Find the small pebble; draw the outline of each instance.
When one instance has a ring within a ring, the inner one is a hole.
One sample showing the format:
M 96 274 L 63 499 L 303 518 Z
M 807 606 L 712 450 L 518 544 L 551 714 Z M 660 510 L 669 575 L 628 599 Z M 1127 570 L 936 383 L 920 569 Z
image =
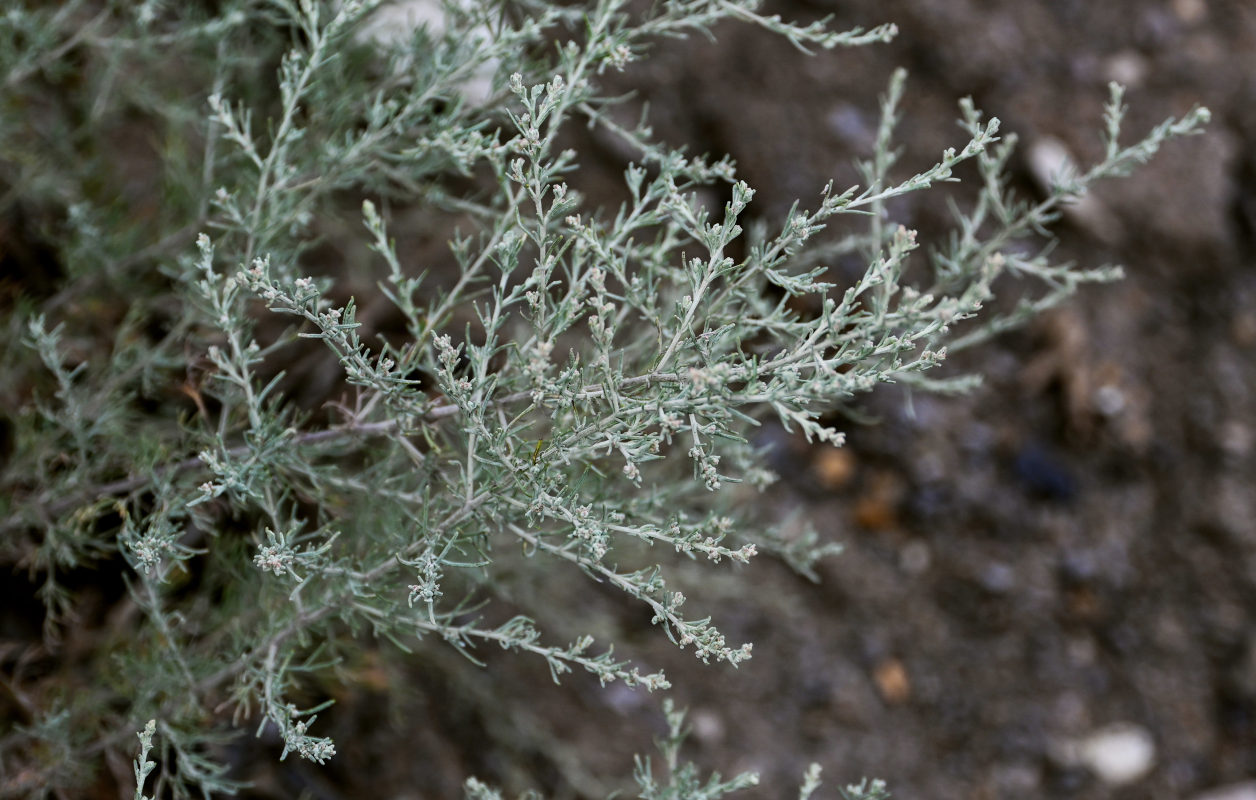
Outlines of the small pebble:
M 1096 410 L 1103 416 L 1112 417 L 1124 410 L 1127 404 L 1125 394 L 1118 386 L 1111 384 L 1105 384 L 1097 389 L 1094 393 L 1092 401 Z
M 993 562 L 983 567 L 979 576 L 980 585 L 986 590 L 994 594 L 1004 594 L 1012 590 L 1017 585 L 1016 574 L 1013 568 L 1005 564 L 997 562 Z
M 1123 50 L 1108 58 L 1104 64 L 1105 75 L 1109 81 L 1114 81 L 1130 88 L 1136 88 L 1142 85 L 1150 69 L 1150 65 L 1145 57 L 1133 50 Z
M 1075 176 L 1080 172 L 1075 160 L 1064 143 L 1052 137 L 1044 136 L 1031 144 L 1028 149 L 1028 164 L 1031 172 L 1044 191 L 1050 191 L 1061 177 L 1070 175 Z M 1110 244 L 1119 241 L 1123 235 L 1121 223 L 1111 211 L 1093 194 L 1087 194 L 1064 206 L 1066 216 L 1100 241 Z
M 824 447 L 816 453 L 811 466 L 813 472 L 820 485 L 829 490 L 838 490 L 848 486 L 856 471 L 856 462 L 854 454 L 850 450 L 831 447 Z
M 1063 741 L 1057 746 L 1055 755 L 1058 760 L 1069 766 L 1079 765 L 1087 768 L 1101 781 L 1110 786 L 1119 786 L 1134 783 L 1148 774 L 1155 765 L 1155 745 L 1150 733 L 1146 729 L 1131 723 L 1115 723 L 1078 738 Z
M 873 677 L 883 698 L 888 704 L 896 705 L 906 701 L 910 697 L 911 691 L 910 681 L 906 670 L 902 662 L 895 658 L 890 658 L 883 661 L 876 666 Z
M 1174 13 L 1180 21 L 1190 24 L 1198 22 L 1204 19 L 1208 12 L 1207 4 L 1206 0 L 1173 0 L 1172 7 Z
M 714 712 L 703 709 L 692 713 L 691 717 L 692 729 L 696 738 L 700 741 L 710 744 L 716 744 L 724 740 L 725 734 L 725 726 L 720 715 Z
M 931 562 L 931 553 L 928 544 L 922 541 L 912 541 L 905 545 L 900 552 L 900 566 L 908 574 L 918 576 L 929 569 Z

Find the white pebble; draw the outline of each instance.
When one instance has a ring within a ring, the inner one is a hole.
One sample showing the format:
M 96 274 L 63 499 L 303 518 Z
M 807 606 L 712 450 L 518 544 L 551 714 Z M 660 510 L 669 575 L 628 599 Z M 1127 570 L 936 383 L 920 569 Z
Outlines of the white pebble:
M 1085 736 L 1070 740 L 1061 743 L 1056 754 L 1061 761 L 1086 767 L 1104 783 L 1113 786 L 1130 784 L 1144 777 L 1155 764 L 1155 745 L 1150 733 L 1141 727 L 1130 723 L 1117 723 L 1097 730 Z

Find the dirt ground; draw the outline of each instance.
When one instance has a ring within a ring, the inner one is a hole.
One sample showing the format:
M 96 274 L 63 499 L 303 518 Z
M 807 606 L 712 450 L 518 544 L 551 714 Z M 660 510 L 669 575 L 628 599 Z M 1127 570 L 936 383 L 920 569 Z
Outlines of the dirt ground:
M 876 424 L 849 423 L 849 448 L 837 454 L 770 432 L 785 488 L 771 499 L 784 513 L 801 506 L 820 531 L 845 543 L 847 552 L 824 565 L 818 586 L 765 563 L 701 591 L 721 601 L 726 629 L 755 641 L 755 658 L 738 670 L 702 667 L 643 628 L 628 640 L 647 664 L 666 668 L 695 728 L 689 755 L 708 768 L 761 770 L 760 797 L 790 797 L 808 762 L 821 763 L 831 788 L 867 775 L 886 778 L 897 798 L 1190 798 L 1256 778 L 1256 277 L 1255 273 L 1256 7 L 1244 1 L 921 0 L 782 3 L 785 16 L 808 19 L 834 14 L 836 26 L 897 22 L 901 33 L 893 44 L 804 57 L 784 42 L 743 26 L 721 29 L 717 45 L 695 40 L 662 48 L 624 81 L 638 86 L 661 137 L 735 157 L 765 219 L 782 214 L 794 198 L 813 198 L 826 180 L 855 183 L 849 160 L 867 154 L 876 123 L 876 100 L 897 64 L 910 70 L 901 135 L 903 175 L 932 164 L 943 147 L 961 144 L 956 102 L 967 95 L 1021 138 L 1013 169 L 1019 190 L 1035 193 L 1031 154 L 1055 140 L 1085 164 L 1099 156 L 1101 112 L 1110 79 L 1128 85 L 1128 137 L 1201 103 L 1215 115 L 1206 135 L 1170 146 L 1134 178 L 1105 186 L 1095 203 L 1062 221 L 1059 258 L 1085 265 L 1124 264 L 1126 280 L 1092 290 L 1027 328 L 960 357 L 952 367 L 985 373 L 986 385 L 966 398 L 941 398 L 882 391 L 862 404 Z M 410 798 L 445 795 L 468 770 L 515 790 L 536 785 L 562 796 L 597 790 L 596 776 L 621 775 L 662 723 L 651 700 L 573 681 L 539 695 L 517 661 L 509 669 L 459 673 L 459 694 L 496 705 L 529 693 L 531 701 L 500 728 L 486 728 L 476 702 L 450 708 L 448 687 L 415 689 L 429 725 L 415 724 L 414 759 L 386 784 Z M 1142 778 L 1103 777 L 1075 751 L 1131 740 L 1154 747 Z M 898 220 L 929 235 L 946 225 L 946 209 L 927 191 L 893 209 Z
M 863 776 L 884 778 L 902 800 L 1193 798 L 1256 779 L 1256 275 L 1256 5 L 1247 0 L 796 0 L 775 6 L 786 17 L 808 20 L 832 14 L 837 27 L 896 22 L 901 32 L 892 44 L 804 56 L 784 41 L 742 25 L 720 28 L 714 45 L 700 38 L 664 45 L 622 79 L 648 101 L 657 134 L 692 151 L 731 154 L 757 194 L 754 209 L 764 219 L 780 218 L 795 198 L 814 198 L 830 178 L 843 187 L 859 180 L 849 163 L 870 151 L 879 96 L 897 65 L 910 70 L 900 134 L 902 177 L 931 165 L 945 147 L 962 145 L 957 102 L 964 95 L 1021 137 L 1012 165 L 1018 190 L 1034 195 L 1033 155 L 1058 142 L 1084 164 L 1100 155 L 1101 112 L 1110 79 L 1128 84 L 1127 139 L 1200 103 L 1214 112 L 1206 135 L 1173 143 L 1133 178 L 1105 185 L 1094 202 L 1061 221 L 1058 260 L 1125 266 L 1125 281 L 1094 288 L 1026 328 L 956 357 L 948 369 L 983 372 L 986 384 L 968 396 L 945 399 L 886 389 L 862 400 L 844 451 L 816 448 L 773 428 L 762 433 L 783 483 L 767 500 L 783 515 L 796 510 L 847 550 L 822 565 L 816 585 L 765 559 L 740 572 L 706 577 L 693 602 L 715 610 L 729 638 L 753 640 L 755 657 L 738 669 L 702 665 L 668 644 L 633 607 L 590 586 L 572 586 L 572 601 L 619 630 L 626 657 L 666 671 L 694 729 L 686 754 L 706 769 L 760 771 L 762 786 L 739 797 L 791 798 L 808 763 L 825 767 L 824 798 Z M 544 666 L 510 654 L 489 654 L 486 669 L 471 668 L 452 652 L 433 645 L 411 660 L 366 657 L 326 686 L 339 704 L 321 719 L 339 752 L 327 768 L 274 759 L 281 745 L 241 739 L 234 758 L 253 798 L 457 797 L 463 777 L 474 774 L 514 795 L 530 787 L 562 799 L 630 789 L 631 758 L 664 729 L 658 703 L 648 696 L 573 675 L 554 688 Z M 936 192 L 905 197 L 891 212 L 927 240 L 948 224 Z M 1151 743 L 1125 755 L 1147 771 L 1125 781 L 1087 764 L 1086 754 L 1104 743 Z M 589 167 L 614 173 L 616 153 Z M 852 265 L 836 264 L 833 280 L 849 280 Z
M 734 155 L 769 214 L 812 192 L 825 174 L 852 182 L 840 166 L 869 147 L 876 97 L 895 64 L 911 70 L 902 129 L 903 170 L 922 168 L 944 146 L 958 144 L 954 102 L 967 94 L 1021 137 L 1023 155 L 1014 165 L 1023 191 L 1034 192 L 1029 155 L 1053 138 L 1085 164 L 1098 155 L 1098 118 L 1110 79 L 1128 84 L 1131 134 L 1202 103 L 1215 113 L 1207 136 L 1171 146 L 1137 177 L 1105 187 L 1096 206 L 1065 221 L 1059 258 L 1088 265 L 1124 263 L 1128 279 L 1088 293 L 1026 330 L 965 356 L 961 365 L 986 374 L 986 387 L 963 399 L 913 398 L 885 390 L 865 406 L 881 423 L 852 426 L 846 454 L 783 447 L 780 467 L 792 489 L 781 505 L 802 503 L 819 527 L 848 544 L 815 587 L 769 579 L 768 606 L 746 611 L 757 644 L 755 662 L 736 676 L 678 681 L 698 712 L 721 714 L 699 738 L 704 762 L 755 765 L 765 771 L 765 796 L 778 796 L 809 760 L 820 761 L 834 780 L 881 775 L 900 798 L 1181 798 L 1256 777 L 1256 495 L 1252 478 L 1256 387 L 1256 278 L 1251 263 L 1256 208 L 1250 186 L 1256 65 L 1256 7 L 1240 2 L 839 2 L 795 3 L 783 12 L 800 17 L 835 13 L 838 26 L 893 20 L 902 31 L 893 45 L 804 58 L 743 28 L 727 31 L 719 47 L 690 44 L 653 63 L 653 103 L 679 131 Z M 1143 779 L 1116 787 L 1061 753 L 1061 742 L 1084 739 L 1118 722 L 1137 727 L 1154 741 L 1154 765 Z M 944 210 L 928 192 L 894 211 L 909 226 L 936 230 Z
M 791 797 L 808 762 L 820 762 L 831 788 L 867 776 L 885 777 L 896 797 L 938 800 L 1021 798 L 1192 798 L 1256 778 L 1256 275 L 1251 268 L 1256 235 L 1256 160 L 1256 5 L 1206 0 L 922 0 L 782 3 L 782 14 L 801 20 L 833 14 L 837 27 L 895 21 L 901 33 L 892 44 L 804 57 L 782 41 L 745 27 L 724 27 L 714 45 L 698 39 L 663 47 L 623 80 L 649 101 L 656 130 L 665 140 L 735 157 L 765 219 L 779 217 L 794 199 L 814 197 L 824 182 L 855 183 L 850 160 L 869 153 L 878 100 L 895 65 L 911 71 L 900 134 L 903 174 L 931 165 L 942 148 L 963 143 L 954 122 L 959 98 L 968 96 L 1022 140 L 1013 168 L 1020 191 L 1036 192 L 1031 155 L 1054 140 L 1085 164 L 1099 156 L 1101 113 L 1111 79 L 1128 85 L 1128 137 L 1201 103 L 1215 115 L 1206 135 L 1170 146 L 1134 178 L 1105 186 L 1095 202 L 1062 221 L 1059 260 L 1126 266 L 1124 282 L 1093 289 L 1027 328 L 957 358 L 951 369 L 983 372 L 985 386 L 965 398 L 937 398 L 882 391 L 860 406 L 874 424 L 849 423 L 849 447 L 837 454 L 768 430 L 783 488 L 769 500 L 784 514 L 800 507 L 821 532 L 847 545 L 812 585 L 779 566 L 760 562 L 741 575 L 706 580 L 701 592 L 731 635 L 755 641 L 755 657 L 737 670 L 701 666 L 605 597 L 572 597 L 628 627 L 633 657 L 666 670 L 694 728 L 687 754 L 708 769 L 761 771 L 760 797 Z M 256 796 L 328 796 L 453 796 L 463 775 L 476 774 L 513 792 L 533 786 L 562 798 L 612 790 L 663 725 L 657 704 L 648 697 L 574 678 L 550 690 L 543 670 L 506 655 L 470 671 L 436 651 L 404 666 L 380 662 L 329 718 L 341 752 L 331 770 L 258 768 Z M 947 214 L 934 193 L 922 193 L 892 209 L 898 220 L 929 235 L 945 228 Z M 1132 740 L 1152 745 L 1129 756 L 1139 777 L 1100 774 L 1079 752 Z

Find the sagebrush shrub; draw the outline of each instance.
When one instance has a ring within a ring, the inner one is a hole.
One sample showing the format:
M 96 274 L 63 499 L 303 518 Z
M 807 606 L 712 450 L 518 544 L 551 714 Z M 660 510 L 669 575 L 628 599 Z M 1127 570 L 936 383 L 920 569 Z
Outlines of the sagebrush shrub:
M 648 56 L 650 43 L 740 19 L 812 49 L 886 41 L 893 26 L 837 33 L 760 14 L 754 0 L 560 4 L 531 0 L 427 5 L 428 25 L 394 38 L 363 34 L 381 3 L 239 0 L 210 7 L 73 1 L 55 9 L 12 7 L 0 20 L 6 120 L 0 129 L 8 202 L 53 209 L 55 249 L 64 268 L 54 295 L 18 299 L 4 360 L 22 406 L 5 491 L 5 556 L 34 580 L 51 649 L 76 621 L 85 574 L 123 573 L 131 623 L 105 632 L 74 668 L 91 676 L 91 690 L 33 702 L 0 751 L 9 791 L 42 794 L 80 787 L 107 753 L 132 753 L 141 728 L 136 797 L 228 793 L 238 786 L 214 753 L 236 726 L 278 730 L 288 754 L 322 763 L 336 753 L 315 722 L 326 706 L 299 708 L 290 697 L 306 675 L 325 673 L 368 635 L 406 647 L 453 647 L 471 659 L 488 644 L 544 659 L 556 680 L 573 669 L 660 692 L 669 682 L 587 635 L 565 642 L 543 630 L 548 582 L 596 580 L 645 607 L 662 634 L 703 661 L 737 664 L 753 654 L 668 580 L 674 558 L 705 559 L 715 571 L 770 552 L 804 575 L 837 545 L 762 518 L 731 485 L 769 492 L 774 478 L 747 434 L 765 421 L 841 447 L 825 412 L 888 381 L 932 391 L 962 390 L 969 378 L 931 374 L 949 351 L 970 346 L 1069 296 L 1079 285 L 1117 274 L 1051 263 L 1045 230 L 1063 205 L 1150 157 L 1166 140 L 1199 130 L 1205 109 L 1165 122 L 1132 147 L 1118 145 L 1123 94 L 1113 86 L 1100 164 L 1060 175 L 1043 200 L 1015 197 L 1004 175 L 1015 142 L 966 101 L 959 108 L 965 136 L 931 165 L 899 180 L 893 138 L 906 75 L 890 78 L 874 152 L 860 166 L 862 186 L 823 185 L 774 225 L 741 223 L 755 196 L 728 159 L 698 158 L 655 141 L 646 122 L 626 123 L 627 98 L 608 96 L 601 77 Z M 887 200 L 946 181 L 965 163 L 979 184 L 975 201 L 928 251 L 886 213 Z M 619 208 L 592 207 L 576 188 L 582 154 L 568 147 L 574 128 L 592 128 L 632 151 Z M 643 797 L 713 797 L 753 780 L 704 781 L 677 760 L 681 718 L 671 708 L 664 783 L 641 761 L 636 774 Z M 330 404 L 301 404 L 284 376 L 302 338 L 319 340 Z M 449 236 L 447 256 L 422 260 L 393 240 L 398 223 Z M 536 572 L 528 615 L 502 616 L 495 598 Z M 827 260 L 854 251 L 868 266 L 854 285 L 831 284 Z M 985 313 L 996 289 L 1014 281 L 1022 299 L 1008 312 Z M 882 797 L 880 783 L 848 788 L 848 797 Z M 712 187 L 729 199 L 718 209 L 698 199 Z M 141 131 L 156 152 L 125 154 Z M 565 608 L 566 625 L 579 630 L 579 608 Z M 803 797 L 818 786 L 818 768 L 805 777 Z M 496 796 L 469 779 L 468 796 Z

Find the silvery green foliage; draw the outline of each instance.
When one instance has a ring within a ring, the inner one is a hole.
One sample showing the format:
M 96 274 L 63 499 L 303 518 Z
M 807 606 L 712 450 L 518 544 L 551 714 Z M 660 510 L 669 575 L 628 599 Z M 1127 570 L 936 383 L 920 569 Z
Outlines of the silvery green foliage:
M 888 40 L 892 26 L 840 33 L 760 15 L 754 0 L 680 0 L 643 8 L 616 0 L 561 6 L 535 1 L 446 4 L 444 23 L 392 41 L 357 37 L 379 3 L 241 0 L 205 20 L 145 2 L 128 21 L 102 11 L 84 45 L 119 57 L 213 44 L 208 85 L 178 113 L 199 123 L 205 151 L 185 155 L 205 194 L 146 256 L 161 258 L 177 319 L 164 339 L 143 352 L 122 332 L 102 369 L 74 359 L 61 327 L 31 315 L 26 339 L 55 380 L 55 394 L 41 399 L 20 455 L 39 485 L 7 526 L 40 531 L 29 562 L 49 611 L 51 635 L 74 606 L 60 572 L 120 555 L 144 625 L 117 658 L 109 705 L 43 710 L 29 737 L 119 753 L 143 719 L 136 798 L 158 762 L 157 796 L 234 791 L 223 767 L 207 755 L 225 731 L 207 709 L 279 734 L 284 753 L 322 763 L 336 754 L 314 723 L 327 706 L 297 707 L 293 688 L 332 665 L 363 632 L 409 647 L 453 647 L 473 661 L 489 645 L 545 660 L 555 680 L 575 669 L 649 690 L 667 690 L 668 679 L 585 634 L 559 638 L 537 620 L 556 616 L 535 573 L 551 581 L 597 581 L 645 608 L 663 635 L 704 662 L 737 664 L 751 657 L 751 642 L 730 641 L 707 611 L 694 612 L 672 575 L 678 557 L 734 570 L 767 550 L 804 573 L 836 545 L 776 528 L 745 510 L 738 483 L 760 492 L 774 483 L 749 435 L 766 421 L 837 447 L 844 434 L 822 420 L 826 412 L 886 382 L 950 392 L 969 381 L 932 375 L 947 353 L 1005 329 L 1113 272 L 1053 264 L 1039 235 L 1065 203 L 1150 157 L 1165 140 L 1198 130 L 1207 111 L 1168 121 L 1132 147 L 1120 146 L 1121 91 L 1112 87 L 1103 162 L 1060 179 L 1045 200 L 1014 197 L 1003 172 L 1015 142 L 965 101 L 960 110 L 964 135 L 933 164 L 900 181 L 892 142 L 906 76 L 893 75 L 862 186 L 820 186 L 773 227 L 742 223 L 755 194 L 730 161 L 692 157 L 654 141 L 647 126 L 624 127 L 601 78 L 647 56 L 650 42 L 705 30 L 729 17 L 761 26 L 807 50 Z M 349 197 L 360 210 L 357 246 L 371 250 L 373 277 L 408 333 L 380 344 L 360 336 L 359 308 L 330 277 L 306 273 L 301 258 Z M 950 180 L 965 162 L 978 181 L 978 197 L 931 252 L 885 214 L 887 200 Z M 288 344 L 304 336 L 326 346 L 344 399 L 330 424 L 285 402 L 274 366 Z M 582 156 L 559 144 L 572 126 L 592 126 L 638 154 L 624 174 L 624 204 L 594 208 L 571 186 Z M 682 722 L 670 708 L 666 782 L 641 760 L 636 773 L 643 798 L 712 798 L 754 782 L 753 776 L 703 780 L 676 760 Z M 417 261 L 394 246 L 392 209 L 416 206 L 457 221 L 449 269 Z M 10 11 L 6 31 L 40 30 L 36 48 L 10 57 L 7 90 L 55 60 L 58 48 L 75 45 L 71 13 Z M 193 372 L 198 413 L 177 421 L 125 416 L 129 397 Z M 272 94 L 259 95 L 236 51 L 258 30 L 289 32 Z M 826 282 L 828 257 L 853 250 L 866 255 L 867 271 L 850 286 Z M 1006 279 L 1024 281 L 1021 305 L 999 316 L 981 313 Z M 493 601 L 523 579 L 532 608 L 504 620 Z M 85 205 L 75 235 L 87 260 L 101 228 Z M 885 797 L 883 784 L 848 787 L 848 798 Z M 711 186 L 730 198 L 721 209 L 701 205 Z M 285 320 L 287 333 L 261 333 L 266 316 Z M 471 780 L 468 797 L 496 797 L 495 790 Z M 803 798 L 819 785 L 818 767 L 803 780 Z M 107 280 L 134 280 L 124 259 Z M 41 764 L 50 781 L 70 774 L 56 764 Z M 193 573 L 204 592 L 180 591 Z M 156 730 L 160 761 L 148 761 Z
M 638 796 L 644 800 L 707 800 L 721 797 L 731 792 L 757 785 L 759 781 L 755 773 L 741 773 L 728 780 L 723 780 L 717 772 L 702 780 L 695 765 L 680 761 L 680 749 L 688 733 L 684 723 L 684 713 L 675 709 L 670 700 L 665 700 L 663 705 L 668 727 L 668 734 L 656 743 L 666 764 L 666 779 L 661 781 L 656 779 L 651 759 L 638 757 L 634 776 L 639 790 Z
M 156 728 L 156 720 L 150 720 L 142 731 L 137 735 L 140 740 L 140 751 L 139 756 L 133 763 L 136 788 L 134 800 L 151 800 L 143 795 L 143 789 L 148 776 L 158 764 L 148 759 L 153 746 L 152 741 Z

